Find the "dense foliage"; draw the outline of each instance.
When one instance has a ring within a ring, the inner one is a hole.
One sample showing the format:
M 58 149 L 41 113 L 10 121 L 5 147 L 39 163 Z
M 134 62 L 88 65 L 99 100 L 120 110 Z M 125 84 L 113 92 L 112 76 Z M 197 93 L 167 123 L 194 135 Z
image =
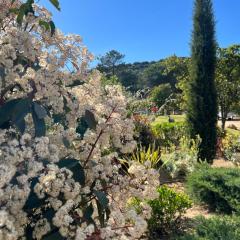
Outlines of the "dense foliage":
M 203 166 L 198 169 L 188 176 L 187 181 L 187 187 L 188 191 L 193 198 L 197 201 L 208 205 L 211 210 L 228 214 L 235 213 L 240 214 L 240 169 L 236 168 L 212 168 L 207 166 Z
M 173 144 L 172 144 L 168 147 L 164 149 L 162 149 L 161 156 L 162 163 L 163 169 L 165 169 L 170 175 L 170 176 L 174 178 L 179 177 L 184 177 L 189 173 L 193 172 L 195 169 L 197 165 L 198 161 L 198 156 L 199 146 L 201 142 L 200 138 L 194 139 L 196 140 L 190 139 L 189 138 L 189 137 L 184 136 L 179 139 L 179 143 L 177 146 Z
M 156 106 L 161 107 L 163 106 L 166 101 L 170 96 L 172 93 L 171 87 L 170 84 L 161 84 L 161 85 L 154 87 L 151 92 L 150 96 L 151 100 Z
M 216 83 L 218 99 L 218 102 L 220 109 L 222 125 L 222 129 L 225 130 L 225 123 L 227 119 L 228 113 L 232 111 L 240 111 L 238 106 L 240 101 L 240 45 L 233 45 L 227 48 L 217 48 L 217 60 L 216 79 Z
M 188 88 L 187 118 L 189 128 L 192 139 L 198 134 L 202 140 L 199 151 L 199 158 L 211 162 L 215 156 L 216 150 L 216 134 L 217 116 L 217 98 L 215 86 L 216 47 L 215 34 L 215 25 L 211 0 L 195 0 L 194 17 L 194 27 L 192 37 L 192 47 L 191 62 L 190 79 Z
M 194 226 L 192 230 L 193 233 L 188 233 L 183 236 L 175 238 L 175 239 L 180 240 L 214 240 L 218 239 L 225 240 L 239 240 L 240 238 L 240 218 L 235 216 L 231 217 L 223 216 L 218 216 L 207 219 L 203 217 L 199 217 L 194 220 L 193 223 Z
M 135 92 L 140 89 L 147 88 L 152 88 L 159 85 L 164 84 L 170 84 L 173 91 L 177 91 L 176 86 L 177 82 L 184 79 L 189 75 L 188 70 L 188 66 L 189 58 L 182 57 L 178 57 L 174 55 L 167 58 L 158 61 L 146 62 L 142 62 L 128 63 L 120 62 L 114 65 L 114 73 L 119 80 L 122 85 L 131 91 Z M 113 64 L 108 66 L 103 64 L 102 63 L 101 59 L 100 62 L 96 68 L 110 78 L 113 73 L 112 68 Z M 112 50 L 103 56 L 103 59 L 108 58 Z M 121 52 L 118 54 L 122 56 Z
M 222 140 L 222 148 L 223 156 L 224 156 L 226 160 L 228 160 L 232 162 L 236 165 L 239 166 L 240 164 L 240 144 L 239 137 L 238 135 L 234 135 L 229 133 L 227 133 Z
M 149 231 L 152 235 L 157 234 L 159 237 L 163 234 L 169 233 L 169 231 L 177 230 L 181 225 L 181 221 L 184 214 L 188 208 L 190 208 L 192 203 L 188 196 L 183 193 L 179 193 L 170 188 L 166 187 L 167 186 L 163 186 L 158 188 L 158 192 L 159 196 L 155 199 L 148 202 L 152 209 L 152 215 L 148 222 Z
M 173 145 L 176 146 L 178 146 L 180 142 L 180 139 L 187 134 L 186 125 L 186 123 L 184 122 L 175 122 L 171 123 L 165 122 L 164 123 L 160 123 L 152 126 L 152 130 L 156 140 L 157 145 L 163 147 L 169 147 Z

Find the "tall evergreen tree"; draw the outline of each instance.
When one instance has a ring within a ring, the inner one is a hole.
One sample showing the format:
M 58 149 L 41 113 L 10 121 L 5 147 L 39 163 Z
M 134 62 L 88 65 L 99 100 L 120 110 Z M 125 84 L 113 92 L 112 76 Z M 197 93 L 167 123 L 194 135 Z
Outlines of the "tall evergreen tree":
M 195 4 L 193 22 L 194 26 L 192 35 L 191 56 L 191 72 L 188 93 L 187 119 L 191 137 L 200 136 L 202 140 L 199 151 L 199 159 L 206 160 L 211 163 L 216 153 L 217 125 L 217 98 L 215 84 L 216 51 L 215 28 L 215 23 L 212 2 L 211 0 L 195 0 Z

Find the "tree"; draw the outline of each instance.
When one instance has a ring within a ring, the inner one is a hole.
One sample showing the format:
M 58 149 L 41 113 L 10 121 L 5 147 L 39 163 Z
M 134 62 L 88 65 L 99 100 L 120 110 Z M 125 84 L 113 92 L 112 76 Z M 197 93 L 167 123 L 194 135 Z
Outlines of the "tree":
M 161 64 L 161 62 L 157 62 L 157 63 L 152 64 L 144 70 L 141 77 L 142 83 L 145 86 L 143 87 L 148 87 L 152 88 L 161 84 L 167 83 L 166 76 L 165 77 L 163 73 L 164 69 L 164 68 Z
M 100 63 L 97 68 L 101 71 L 102 70 L 108 70 L 111 76 L 114 76 L 115 74 L 115 70 L 116 66 L 122 63 L 123 63 L 123 58 L 124 60 L 125 55 L 124 55 L 119 52 L 115 50 L 110 50 L 112 51 L 107 52 L 104 56 L 100 57 Z
M 120 84 L 119 80 L 115 74 L 114 76 L 112 76 L 108 78 L 106 76 L 102 76 L 101 81 L 103 86 L 110 85 L 121 85 L 121 82 Z
M 233 110 L 238 104 L 240 100 L 240 45 L 233 45 L 227 48 L 217 48 L 217 62 L 216 79 L 216 83 L 218 99 L 220 110 L 222 125 L 222 129 L 225 130 L 225 123 L 229 112 Z
M 215 83 L 216 53 L 215 26 L 213 8 L 211 0 L 195 0 L 194 19 L 193 17 L 194 27 L 192 36 L 191 53 L 191 63 L 189 87 L 188 92 L 187 115 L 187 120 L 190 132 L 190 137 L 195 138 L 198 134 L 202 140 L 199 150 L 199 159 L 206 160 L 211 163 L 215 157 L 216 151 L 217 125 L 217 97 Z
M 178 57 L 175 55 L 173 55 L 163 60 L 161 64 L 164 68 L 163 74 L 166 76 L 169 82 L 175 90 L 176 86 L 176 84 L 183 79 L 187 78 L 189 75 L 188 67 L 189 63 L 189 58 L 183 57 Z
M 118 76 L 119 80 L 124 87 L 129 90 L 133 92 L 133 91 L 137 91 L 137 83 L 138 77 L 136 73 L 130 69 L 127 69 L 126 67 L 126 69 L 119 72 L 118 71 Z
M 188 66 L 189 58 L 179 57 L 175 55 L 174 55 L 162 60 L 160 60 L 160 61 L 150 65 L 144 70 L 142 75 L 142 79 L 145 85 L 145 86 L 152 87 L 159 85 L 159 84 L 168 83 L 170 84 L 173 90 L 176 90 L 176 85 L 179 80 L 180 79 L 184 77 L 182 76 L 188 75 Z
M 172 91 L 170 84 L 161 84 L 161 85 L 154 87 L 150 95 L 150 97 L 153 103 L 154 103 L 159 107 L 161 107 L 165 102 L 167 98 L 171 95 Z

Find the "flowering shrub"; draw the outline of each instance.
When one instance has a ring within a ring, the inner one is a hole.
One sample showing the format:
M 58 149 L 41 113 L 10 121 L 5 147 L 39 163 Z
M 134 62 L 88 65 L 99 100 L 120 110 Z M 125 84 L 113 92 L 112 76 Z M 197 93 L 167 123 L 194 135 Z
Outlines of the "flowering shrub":
M 136 145 L 133 139 L 133 122 L 127 116 L 125 99 L 121 91 L 121 87 L 115 86 L 101 86 L 101 77 L 98 72 L 88 73 L 87 66 L 92 57 L 82 42 L 81 36 L 73 35 L 64 35 L 56 28 L 53 32 L 45 23 L 51 23 L 51 14 L 44 8 L 37 5 L 32 1 L 28 1 L 23 9 L 21 1 L 1 1 L 0 8 L 0 111 L 0 239 L 8 240 L 21 239 L 73 239 L 77 240 L 126 239 L 139 239 L 145 232 L 147 228 L 146 220 L 150 214 L 150 210 L 138 214 L 134 209 L 128 209 L 127 200 L 135 196 L 142 199 L 155 197 L 155 190 L 158 183 L 158 173 L 152 169 L 147 169 L 137 163 L 130 164 L 127 174 L 120 174 L 120 165 L 118 159 L 118 154 L 132 152 Z M 17 22 L 20 13 L 21 22 Z

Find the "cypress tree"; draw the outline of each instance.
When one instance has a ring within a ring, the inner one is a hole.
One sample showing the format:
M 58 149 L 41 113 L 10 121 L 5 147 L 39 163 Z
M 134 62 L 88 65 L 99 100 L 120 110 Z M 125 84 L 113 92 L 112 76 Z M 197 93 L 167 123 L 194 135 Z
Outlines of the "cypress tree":
M 215 85 L 216 50 L 217 46 L 215 38 L 215 23 L 212 4 L 211 0 L 195 0 L 193 23 L 193 28 L 191 50 L 191 63 L 189 87 L 188 91 L 187 120 L 190 132 L 190 137 L 195 138 L 198 134 L 202 140 L 199 150 L 199 158 L 202 160 L 206 160 L 210 163 L 212 162 L 215 156 L 216 152 L 217 126 L 217 97 Z

